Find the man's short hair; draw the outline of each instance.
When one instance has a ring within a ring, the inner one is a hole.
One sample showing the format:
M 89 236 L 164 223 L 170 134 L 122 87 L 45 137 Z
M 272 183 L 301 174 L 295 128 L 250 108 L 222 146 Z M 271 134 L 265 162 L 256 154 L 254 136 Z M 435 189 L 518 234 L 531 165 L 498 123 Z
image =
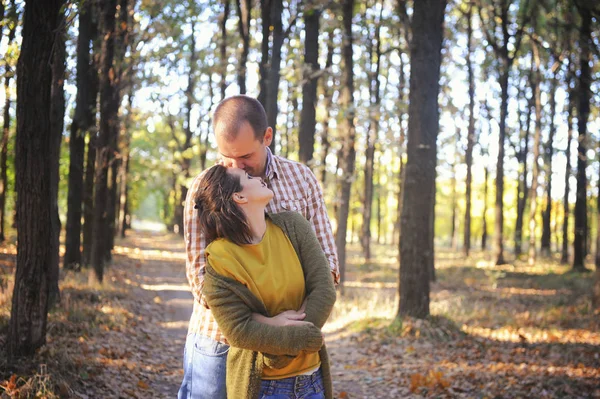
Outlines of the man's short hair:
M 215 109 L 213 117 L 213 128 L 221 124 L 221 133 L 225 134 L 225 139 L 230 140 L 235 139 L 242 125 L 246 122 L 250 124 L 254 132 L 256 140 L 262 141 L 268 125 L 265 109 L 257 99 L 246 95 L 235 95 L 222 100 Z

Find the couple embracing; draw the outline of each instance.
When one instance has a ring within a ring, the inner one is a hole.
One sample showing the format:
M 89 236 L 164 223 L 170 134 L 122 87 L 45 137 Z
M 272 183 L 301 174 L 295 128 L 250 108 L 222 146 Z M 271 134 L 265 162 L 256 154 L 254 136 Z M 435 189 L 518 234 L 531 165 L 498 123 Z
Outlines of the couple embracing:
M 333 398 L 329 361 L 321 330 L 333 307 L 336 297 L 335 286 L 339 276 L 334 240 L 319 183 L 308 167 L 272 154 L 269 149 L 273 134 L 262 105 L 252 97 L 240 95 L 224 99 L 215 110 L 213 118 L 214 133 L 222 161 L 194 178 L 185 203 L 184 229 L 187 257 L 187 275 L 194 297 L 194 306 L 184 352 L 184 378 L 178 394 L 179 399 L 228 399 L 249 398 L 274 399 L 308 399 Z

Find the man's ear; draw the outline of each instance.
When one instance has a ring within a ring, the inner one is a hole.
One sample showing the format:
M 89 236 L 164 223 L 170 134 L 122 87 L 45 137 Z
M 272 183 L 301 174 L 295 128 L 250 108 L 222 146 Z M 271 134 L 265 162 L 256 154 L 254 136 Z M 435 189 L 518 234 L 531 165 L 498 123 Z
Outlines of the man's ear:
M 241 193 L 239 192 L 233 194 L 232 199 L 238 204 L 244 204 L 248 202 L 248 198 Z
M 273 138 L 273 131 L 272 127 L 267 127 L 263 138 L 263 142 L 264 146 L 270 146 L 271 143 Z

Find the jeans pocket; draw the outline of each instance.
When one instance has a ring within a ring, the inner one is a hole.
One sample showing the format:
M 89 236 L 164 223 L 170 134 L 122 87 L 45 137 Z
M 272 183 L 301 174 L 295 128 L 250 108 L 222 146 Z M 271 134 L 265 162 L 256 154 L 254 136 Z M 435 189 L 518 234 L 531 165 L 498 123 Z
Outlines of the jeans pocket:
M 201 336 L 197 336 L 194 343 L 194 347 L 195 351 L 205 356 L 216 357 L 222 357 L 226 355 L 230 349 L 229 345 L 219 342 L 207 337 Z

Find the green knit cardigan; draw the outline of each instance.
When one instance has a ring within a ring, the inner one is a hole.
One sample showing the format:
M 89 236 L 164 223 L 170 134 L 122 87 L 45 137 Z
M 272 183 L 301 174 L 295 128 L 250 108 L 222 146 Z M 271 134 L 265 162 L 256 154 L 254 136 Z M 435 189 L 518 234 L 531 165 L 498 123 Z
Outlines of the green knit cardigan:
M 208 261 L 206 267 L 203 294 L 220 328 L 231 346 L 228 354 L 226 372 L 227 396 L 231 399 L 257 399 L 264 366 L 282 368 L 303 351 L 310 352 L 319 351 L 326 399 L 333 399 L 332 381 L 328 356 L 323 340 L 321 330 L 330 314 L 336 299 L 336 293 L 327 259 L 309 222 L 296 212 L 286 212 L 277 214 L 268 214 L 269 218 L 287 234 L 299 258 L 303 269 L 306 288 L 306 319 L 314 325 L 276 327 L 257 322 L 252 319 L 252 313 L 258 313 L 269 316 L 264 304 L 241 283 L 216 273 Z M 281 259 L 281 266 L 286 268 L 286 259 Z

